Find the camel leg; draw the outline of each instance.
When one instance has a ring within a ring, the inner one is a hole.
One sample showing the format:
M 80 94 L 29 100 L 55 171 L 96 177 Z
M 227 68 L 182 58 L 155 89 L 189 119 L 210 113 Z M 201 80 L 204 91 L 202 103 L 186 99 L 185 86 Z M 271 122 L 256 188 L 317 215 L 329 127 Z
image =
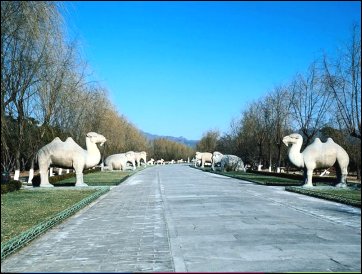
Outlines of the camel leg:
M 31 167 L 29 171 L 28 184 L 31 184 L 32 182 L 32 180 L 34 176 L 34 171 L 33 166 L 32 169 Z
M 82 174 L 83 169 L 77 168 L 79 169 L 75 169 L 76 175 L 76 182 L 75 186 L 79 187 L 88 186 L 88 185 L 84 183 L 83 178 L 83 172 Z
M 48 170 L 42 171 L 40 171 L 40 176 L 41 180 L 40 187 L 54 187 L 53 185 L 49 183 L 48 176 Z
M 347 167 L 343 168 L 341 168 L 341 173 L 339 183 L 335 186 L 341 188 L 346 188 L 347 186 L 346 181 L 347 183 L 347 176 L 348 174 Z
M 306 183 L 302 186 L 308 188 L 314 187 L 313 186 L 312 181 L 313 169 L 309 169 L 305 172 L 306 174 Z
M 40 162 L 39 160 L 39 171 L 41 180 L 40 187 L 54 187 L 53 185 L 49 183 L 48 176 L 48 168 L 50 164 L 50 162 Z

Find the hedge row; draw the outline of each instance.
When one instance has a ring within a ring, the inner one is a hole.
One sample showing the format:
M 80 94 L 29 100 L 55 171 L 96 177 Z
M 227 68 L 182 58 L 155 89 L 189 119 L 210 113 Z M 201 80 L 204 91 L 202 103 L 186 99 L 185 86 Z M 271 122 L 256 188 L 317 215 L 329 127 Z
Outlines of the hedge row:
M 15 191 L 20 189 L 22 185 L 22 183 L 20 181 L 16 180 L 12 180 L 7 183 L 3 184 L 1 184 L 1 194 L 5 194 L 6 193 Z
M 51 184 L 55 184 L 55 186 L 57 182 L 70 178 L 75 177 L 76 173 L 74 172 L 70 173 L 67 173 L 60 175 L 53 176 L 49 177 L 49 183 Z M 40 185 L 40 174 L 37 175 L 32 178 L 32 185 L 35 187 L 39 187 Z M 84 170 L 82 174 L 86 174 L 98 172 L 100 171 L 100 168 L 97 168 L 93 169 Z M 68 184 L 66 185 L 70 185 L 72 184 Z

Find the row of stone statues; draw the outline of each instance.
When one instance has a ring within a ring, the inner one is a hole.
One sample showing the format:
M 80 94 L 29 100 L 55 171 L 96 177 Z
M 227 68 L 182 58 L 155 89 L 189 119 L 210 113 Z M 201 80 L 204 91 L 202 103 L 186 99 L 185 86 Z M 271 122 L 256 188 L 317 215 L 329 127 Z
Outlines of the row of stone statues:
M 312 181 L 312 177 L 314 169 L 327 168 L 334 166 L 336 162 L 338 163 L 337 172 L 337 178 L 338 182 L 337 187 L 346 187 L 346 181 L 348 172 L 349 158 L 348 154 L 341 146 L 337 144 L 329 137 L 324 144 L 319 138 L 315 138 L 314 142 L 305 148 L 303 152 L 300 151 L 303 143 L 303 139 L 301 135 L 296 133 L 283 137 L 283 143 L 289 148 L 288 157 L 292 164 L 299 168 L 303 169 L 305 181 L 303 187 L 313 187 Z M 211 165 L 212 169 L 215 170 L 215 165 L 220 164 L 222 172 L 226 169 L 231 171 L 246 170 L 243 161 L 238 156 L 232 155 L 224 155 L 219 152 L 196 152 L 195 159 L 195 166 L 198 165 L 203 168 L 208 161 Z
M 94 132 L 89 132 L 86 136 L 86 151 L 81 147 L 70 137 L 64 142 L 57 137 L 50 143 L 41 148 L 38 152 L 36 156 L 39 166 L 41 181 L 40 187 L 51 187 L 48 178 L 48 169 L 51 165 L 63 168 L 74 168 L 76 175 L 76 186 L 86 186 L 83 180 L 83 169 L 90 168 L 95 166 L 101 161 L 101 154 L 96 144 L 102 145 L 106 142 L 106 138 L 102 135 Z M 312 187 L 312 176 L 314 169 L 331 167 L 337 162 L 339 167 L 337 170 L 338 187 L 346 187 L 346 181 L 348 170 L 349 158 L 347 152 L 330 138 L 323 144 L 319 138 L 315 139 L 313 143 L 306 147 L 303 152 L 300 151 L 304 140 L 300 134 L 294 133 L 283 138 L 283 143 L 289 147 L 289 158 L 292 164 L 303 169 L 305 177 L 305 187 Z M 208 152 L 196 152 L 195 159 L 195 166 L 199 163 L 202 168 L 207 162 L 211 163 L 212 169 L 215 170 L 216 165 L 220 165 L 222 171 L 227 170 L 245 170 L 244 163 L 239 156 L 231 155 L 224 155 L 217 151 L 212 154 Z M 105 165 L 111 170 L 116 169 L 125 170 L 127 162 L 132 162 L 133 169 L 140 165 L 142 159 L 146 165 L 147 152 L 130 152 L 111 155 L 105 159 Z
M 221 171 L 246 171 L 245 168 L 244 163 L 241 158 L 235 155 L 225 154 L 225 155 L 217 151 L 216 151 L 212 153 L 208 152 L 196 152 L 194 161 L 194 165 L 197 166 L 204 168 L 205 164 L 207 164 L 211 165 L 212 170 L 216 171 L 216 167 L 220 166 Z
M 148 154 L 144 151 L 140 152 L 129 151 L 125 153 L 114 154 L 109 156 L 105 159 L 105 163 L 106 169 L 111 170 L 126 170 L 127 165 L 127 161 L 128 162 L 132 163 L 133 169 L 136 169 L 136 164 L 138 167 L 141 165 L 141 161 L 144 161 L 145 164 L 147 164 L 146 158 Z

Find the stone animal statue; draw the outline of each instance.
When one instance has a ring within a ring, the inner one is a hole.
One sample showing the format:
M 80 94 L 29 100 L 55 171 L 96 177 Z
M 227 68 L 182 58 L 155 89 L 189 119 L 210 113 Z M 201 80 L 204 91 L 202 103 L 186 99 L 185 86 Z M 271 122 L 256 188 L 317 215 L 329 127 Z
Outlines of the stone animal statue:
M 195 167 L 196 165 L 198 160 L 202 161 L 201 162 L 201 167 L 204 168 L 205 163 L 208 162 L 212 163 L 212 154 L 208 152 L 196 152 L 195 159 L 196 159 L 195 163 Z
M 219 162 L 220 164 L 220 168 L 222 172 L 227 171 L 246 171 L 244 164 L 241 158 L 235 155 L 225 155 L 219 152 L 215 152 L 213 153 L 212 162 L 212 170 L 216 171 L 215 170 L 215 164 L 216 166 Z
M 134 151 L 129 151 L 125 153 L 124 153 L 127 159 L 127 162 L 130 162 L 132 164 L 133 168 L 134 171 L 136 168 L 136 156 Z
M 339 145 L 334 142 L 332 138 L 328 138 L 326 142 L 323 144 L 319 138 L 315 138 L 314 142 L 305 148 L 302 154 L 300 151 L 303 143 L 303 139 L 301 135 L 296 133 L 283 137 L 283 143 L 287 146 L 291 145 L 288 156 L 291 163 L 300 168 L 303 168 L 305 181 L 304 187 L 313 187 L 312 180 L 313 171 L 317 168 L 327 168 L 332 166 L 338 161 L 337 176 L 338 183 L 336 187 L 346 187 L 346 180 L 348 172 L 347 170 L 349 162 L 349 157 L 346 151 Z
M 110 170 L 126 170 L 127 162 L 128 161 L 127 157 L 125 153 L 120 153 L 122 154 L 115 154 L 108 156 L 105 160 L 105 164 L 109 171 Z
M 211 167 L 214 172 L 215 170 L 215 165 L 219 164 L 221 163 L 221 159 L 224 155 L 221 153 L 217 151 L 215 151 L 214 153 L 213 151 L 212 158 L 212 165 Z
M 162 159 L 160 159 L 156 161 L 156 165 L 164 165 L 165 163 L 164 164 L 164 159 L 160 158 Z
M 97 142 L 102 146 L 107 139 L 102 135 L 94 132 L 89 132 L 86 136 L 86 144 L 87 150 L 85 150 L 81 147 L 69 136 L 64 143 L 57 136 L 52 142 L 46 145 L 39 150 L 36 156 L 39 166 L 40 176 L 41 180 L 40 187 L 52 187 L 48 179 L 48 169 L 50 165 L 65 168 L 73 168 L 76 173 L 76 186 L 87 186 L 83 180 L 83 170 L 86 168 L 90 168 L 95 166 L 101 161 L 101 154 L 97 146 Z
M 147 165 L 153 165 L 155 161 L 152 157 L 147 163 Z
M 137 164 L 138 168 L 141 164 L 141 161 L 142 159 L 147 166 L 146 156 L 147 158 L 147 153 L 144 151 L 140 152 L 135 152 L 135 160 Z

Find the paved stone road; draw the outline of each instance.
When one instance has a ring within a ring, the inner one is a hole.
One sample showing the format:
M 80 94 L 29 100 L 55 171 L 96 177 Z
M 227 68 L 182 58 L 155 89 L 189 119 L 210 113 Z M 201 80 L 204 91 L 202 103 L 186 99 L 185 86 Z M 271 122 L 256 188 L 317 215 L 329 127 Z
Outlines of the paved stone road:
M 29 245 L 2 262 L 1 272 L 187 272 L 226 272 L 245 272 L 249 271 L 268 272 L 309 271 L 361 271 L 361 210 L 356 208 L 284 191 L 284 187 L 268 187 L 204 172 L 182 165 L 150 167 L 136 174 L 88 207 L 34 241 Z

